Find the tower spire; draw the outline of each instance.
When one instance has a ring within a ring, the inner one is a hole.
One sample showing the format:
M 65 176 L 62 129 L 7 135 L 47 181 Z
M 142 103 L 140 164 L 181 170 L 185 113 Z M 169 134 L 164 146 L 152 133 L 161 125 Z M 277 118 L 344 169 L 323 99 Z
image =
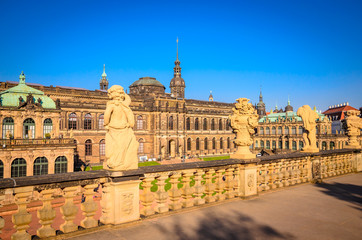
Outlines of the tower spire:
M 19 84 L 25 84 L 25 75 L 23 71 L 22 71 L 20 75 L 19 76 Z
M 178 36 L 176 41 L 177 43 L 177 61 L 178 59 L 178 40 L 179 42 L 178 38 Z
M 108 90 L 108 84 L 107 75 L 105 71 L 105 63 L 103 66 L 103 72 L 101 76 L 100 83 L 100 89 L 103 90 Z

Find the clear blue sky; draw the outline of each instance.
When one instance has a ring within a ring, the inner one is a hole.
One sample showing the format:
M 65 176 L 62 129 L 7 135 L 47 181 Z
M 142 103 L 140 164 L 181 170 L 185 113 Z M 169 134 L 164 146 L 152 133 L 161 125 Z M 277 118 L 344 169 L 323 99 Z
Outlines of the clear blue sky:
M 277 103 L 280 108 L 286 106 L 288 95 L 294 108 L 307 104 L 324 111 L 328 106 L 348 101 L 353 106 L 357 108 L 362 107 L 362 1 L 288 1 L 110 1 L 26 1 L 0 0 L 0 81 L 17 81 L 19 73 L 24 70 L 28 81 L 48 85 L 82 87 L 93 90 L 98 88 L 103 65 L 106 64 L 106 71 L 111 85 L 118 84 L 127 87 L 140 77 L 148 76 L 155 77 L 169 90 L 169 82 L 172 77 L 176 51 L 176 37 L 179 37 L 179 54 L 182 70 L 182 76 L 186 82 L 186 98 L 206 100 L 211 89 L 216 101 L 231 102 L 240 97 L 250 98 L 254 104 L 258 99 L 261 84 L 268 112 Z

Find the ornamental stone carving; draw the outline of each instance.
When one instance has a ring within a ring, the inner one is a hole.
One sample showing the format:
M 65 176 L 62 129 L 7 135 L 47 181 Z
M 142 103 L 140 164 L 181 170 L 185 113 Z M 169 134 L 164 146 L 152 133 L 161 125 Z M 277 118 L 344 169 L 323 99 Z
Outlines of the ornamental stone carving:
M 233 109 L 233 115 L 228 117 L 231 121 L 231 126 L 236 134 L 236 138 L 234 141 L 237 146 L 237 150 L 235 154 L 231 154 L 231 158 L 246 159 L 255 158 L 255 154 L 252 154 L 249 149 L 249 146 L 252 145 L 253 141 L 251 137 L 255 132 L 254 128 L 258 126 L 258 117 L 257 112 L 247 98 L 240 98 L 236 100 L 235 106 Z
M 111 100 L 108 101 L 104 117 L 104 124 L 106 131 L 106 162 L 104 168 L 117 171 L 123 170 L 136 169 L 138 168 L 137 150 L 139 145 L 134 134 L 133 129 L 135 123 L 134 119 L 134 115 L 130 107 L 131 99 L 124 91 L 123 87 L 114 84 L 108 91 L 108 95 Z
M 129 215 L 131 214 L 133 210 L 134 194 L 132 193 L 126 193 L 122 194 L 122 203 L 123 201 L 122 208 L 122 212 L 127 215 Z
M 361 148 L 361 145 L 358 143 L 357 136 L 361 135 L 360 134 L 360 129 L 362 129 L 362 118 L 359 118 L 358 116 L 360 112 L 357 110 L 348 110 L 346 113 L 347 116 L 345 122 L 346 120 L 345 124 L 347 128 L 347 134 L 349 138 L 348 141 L 348 145 L 344 147 L 347 148 Z
M 297 112 L 297 115 L 302 118 L 304 131 L 303 132 L 303 137 L 305 144 L 305 145 L 301 151 L 304 152 L 319 152 L 319 150 L 316 145 L 316 121 L 319 117 L 320 116 L 307 105 L 303 105 L 305 106 L 300 107 Z

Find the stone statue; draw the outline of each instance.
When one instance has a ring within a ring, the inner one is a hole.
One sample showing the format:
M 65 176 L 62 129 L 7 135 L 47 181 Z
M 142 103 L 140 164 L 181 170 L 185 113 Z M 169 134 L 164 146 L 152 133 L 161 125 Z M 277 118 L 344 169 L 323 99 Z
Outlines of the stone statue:
M 74 135 L 72 127 L 69 132 L 69 138 L 74 138 Z
M 349 138 L 348 141 L 348 145 L 345 146 L 345 148 L 361 149 L 361 145 L 358 143 L 357 136 L 361 135 L 360 134 L 360 129 L 362 129 L 362 118 L 358 118 L 359 112 L 358 110 L 348 110 L 346 113 L 347 116 L 345 120 L 346 123 L 345 124 L 347 128 L 347 134 Z
M 108 89 L 108 95 L 110 99 L 107 103 L 106 110 L 104 116 L 104 124 L 106 131 L 106 158 L 105 169 L 115 170 L 117 171 L 121 170 L 138 169 L 138 162 L 137 153 L 139 144 L 137 141 L 132 128 L 135 122 L 133 113 L 129 106 L 131 102 L 130 98 L 124 91 L 123 86 L 115 85 Z
M 166 155 L 165 148 L 165 146 L 162 146 L 161 149 L 161 159 L 164 159 Z
M 178 147 L 180 158 L 183 154 L 183 149 L 182 145 L 179 145 L 179 149 Z
M 235 154 L 231 154 L 230 158 L 244 159 L 248 159 L 255 158 L 255 154 L 251 154 L 249 147 L 253 142 L 251 135 L 255 133 L 254 129 L 258 124 L 258 117 L 257 112 L 251 103 L 249 103 L 249 99 L 245 98 L 239 98 L 233 109 L 233 115 L 228 117 L 231 121 L 231 126 L 236 134 L 236 140 L 233 140 L 237 146 L 237 150 Z
M 303 132 L 303 137 L 305 144 L 305 145 L 301 151 L 306 152 L 319 152 L 319 150 L 316 145 L 316 121 L 319 117 L 319 115 L 307 105 L 304 105 L 297 110 L 297 115 L 302 118 L 304 131 Z

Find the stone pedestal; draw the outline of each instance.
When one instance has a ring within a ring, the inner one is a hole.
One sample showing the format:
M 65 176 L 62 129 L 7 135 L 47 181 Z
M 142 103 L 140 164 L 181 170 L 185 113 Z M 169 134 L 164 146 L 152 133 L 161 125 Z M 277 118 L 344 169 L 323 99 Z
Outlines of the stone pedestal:
M 246 164 L 248 165 L 243 165 L 240 167 L 239 176 L 239 193 L 238 195 L 242 198 L 246 198 L 252 196 L 257 195 L 257 168 L 256 164 Z
M 256 158 L 256 155 L 251 152 L 249 146 L 238 146 L 237 150 L 235 154 L 230 154 L 230 158 L 235 159 L 252 159 Z
M 319 152 L 319 149 L 316 147 L 309 147 L 308 148 L 304 148 L 300 151 L 302 152 L 307 153 L 314 153 Z
M 362 172 L 362 153 L 360 152 L 352 155 L 354 155 L 354 170 L 357 172 Z
M 100 221 L 105 224 L 114 224 L 114 225 L 137 220 L 140 218 L 139 207 L 139 188 L 140 180 L 130 180 L 132 181 L 116 182 L 107 183 L 103 185 L 103 195 L 101 203 L 102 209 L 102 215 Z

